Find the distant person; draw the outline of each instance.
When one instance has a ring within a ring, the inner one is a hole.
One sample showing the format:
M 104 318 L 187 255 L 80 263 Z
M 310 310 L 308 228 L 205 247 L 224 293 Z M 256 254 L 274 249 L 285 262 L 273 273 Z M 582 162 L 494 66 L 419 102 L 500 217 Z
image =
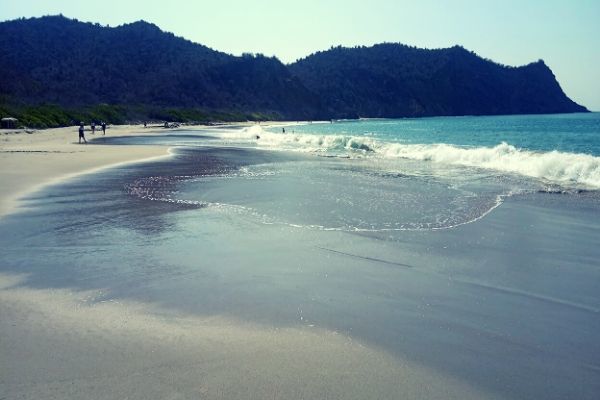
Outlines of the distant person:
M 92 134 L 95 134 L 95 129 L 96 127 L 95 122 L 92 122 L 91 125 Z
M 106 129 L 106 124 L 103 120 L 101 124 L 101 125 L 103 133 L 103 135 L 105 135 Z
M 84 135 L 84 121 L 80 122 L 79 131 L 79 144 L 81 144 L 81 140 L 83 139 L 84 143 L 88 144 L 87 143 L 87 142 Z
M 144 122 L 144 128 L 148 127 L 147 126 L 147 122 L 145 120 Z
M 286 132 L 284 127 L 283 129 L 282 127 L 282 133 L 285 133 Z

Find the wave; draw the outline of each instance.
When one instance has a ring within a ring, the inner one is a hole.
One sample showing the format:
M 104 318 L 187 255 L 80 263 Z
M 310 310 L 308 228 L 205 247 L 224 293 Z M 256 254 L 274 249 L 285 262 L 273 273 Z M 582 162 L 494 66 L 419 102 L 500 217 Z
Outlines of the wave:
M 339 135 L 322 135 L 300 134 L 289 132 L 292 129 L 288 127 L 288 133 L 276 133 L 265 131 L 260 125 L 254 125 L 238 131 L 232 131 L 221 133 L 219 137 L 229 140 L 255 141 L 258 145 L 289 150 L 296 150 L 310 152 L 322 152 L 340 150 L 372 151 L 371 144 L 367 138 Z
M 397 158 L 479 168 L 518 174 L 569 187 L 577 187 L 596 190 L 600 188 L 600 157 L 590 155 L 556 151 L 540 152 L 518 148 L 505 142 L 492 147 L 464 147 L 448 144 L 408 144 L 378 140 L 372 137 L 340 135 L 326 135 L 286 133 L 275 133 L 266 131 L 257 125 L 229 134 L 228 139 L 254 140 L 258 146 L 277 149 L 343 155 L 377 157 L 389 159 Z
M 489 169 L 505 172 L 515 173 L 564 185 L 582 185 L 593 188 L 600 188 L 600 158 L 585 154 L 578 154 L 555 151 L 545 152 L 537 152 L 521 149 L 504 142 L 493 147 L 463 148 L 445 144 L 421 145 L 410 145 L 392 144 L 385 147 L 384 156 L 391 157 L 396 157 Z

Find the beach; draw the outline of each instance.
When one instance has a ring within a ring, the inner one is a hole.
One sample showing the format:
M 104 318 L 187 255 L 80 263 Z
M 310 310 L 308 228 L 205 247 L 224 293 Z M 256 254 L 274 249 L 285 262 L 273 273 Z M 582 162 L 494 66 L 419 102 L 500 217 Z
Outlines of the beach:
M 34 131 L 30 135 L 24 130 L 6 130 L 0 131 L 0 162 L 2 169 L 0 176 L 0 185 L 3 189 L 0 198 L 0 216 L 14 209 L 18 197 L 43 185 L 80 174 L 86 173 L 118 163 L 133 161 L 153 157 L 165 156 L 165 150 L 150 146 L 133 146 L 127 149 L 115 146 L 110 149 L 84 145 L 78 143 L 78 127 L 68 127 L 62 128 Z M 144 129 L 140 126 L 113 126 L 108 128 L 108 135 L 128 136 L 141 133 L 152 134 L 152 128 Z M 93 136 L 88 126 L 85 134 L 89 140 L 102 135 L 101 128 Z
M 168 316 L 173 313 L 151 304 L 121 301 L 93 301 L 102 294 L 102 290 L 80 291 L 27 288 L 22 276 L 3 273 L 0 277 L 0 330 L 2 338 L 0 372 L 0 386 L 6 398 L 140 398 L 188 398 L 192 397 L 226 399 L 241 398 L 366 398 L 378 393 L 383 396 L 402 379 L 407 393 L 420 392 L 421 388 L 433 386 L 433 391 L 447 391 L 445 379 L 429 383 L 429 374 L 422 367 L 401 364 L 378 350 L 368 348 L 337 332 L 312 329 L 280 329 L 228 319 L 212 317 Z M 125 163 L 168 156 L 165 147 L 93 145 L 77 144 L 76 126 L 35 132 L 31 134 L 20 132 L 3 135 L 0 179 L 2 215 L 18 211 L 17 199 L 51 184 Z M 134 126 L 113 126 L 108 131 L 108 135 L 123 137 L 135 135 L 152 135 L 161 131 Z M 371 369 L 385 367 L 386 374 L 369 377 Z M 478 398 L 477 391 L 465 387 L 457 393 L 473 392 L 472 398 Z M 88 141 L 95 137 L 86 131 Z M 452 387 L 461 385 L 452 381 Z
M 530 191 L 509 197 L 504 188 L 514 189 L 512 180 L 461 187 L 445 183 L 453 168 L 444 167 L 443 176 L 435 168 L 404 159 L 382 171 L 378 160 L 272 150 L 261 146 L 252 127 L 186 127 L 176 130 L 112 126 L 102 144 L 76 145 L 76 128 L 2 135 L 0 183 L 2 187 L 0 294 L 0 390 L 8 398 L 192 398 L 223 399 L 246 398 L 410 399 L 595 398 L 600 391 L 597 334 L 600 329 L 596 238 L 600 233 L 596 192 L 553 194 Z M 254 138 L 249 146 L 238 145 L 239 136 Z

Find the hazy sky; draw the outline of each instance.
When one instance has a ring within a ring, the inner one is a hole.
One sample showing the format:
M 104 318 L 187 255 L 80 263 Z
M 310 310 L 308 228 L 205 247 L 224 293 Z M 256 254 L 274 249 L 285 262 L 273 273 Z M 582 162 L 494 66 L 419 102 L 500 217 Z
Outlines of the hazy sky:
M 154 23 L 163 29 L 218 50 L 238 55 L 244 52 L 258 52 L 290 62 L 316 51 L 327 49 L 333 45 L 369 45 L 385 41 L 431 48 L 445 47 L 460 44 L 482 56 L 504 64 L 519 66 L 542 58 L 555 74 L 564 91 L 575 101 L 595 111 L 600 111 L 600 0 L 438 0 L 407 1 L 403 0 L 338 0 L 250 1 L 228 0 L 205 1 L 161 0 L 107 0 L 101 1 L 79 0 L 0 0 L 0 20 L 62 13 L 67 17 L 114 26 L 142 19 Z

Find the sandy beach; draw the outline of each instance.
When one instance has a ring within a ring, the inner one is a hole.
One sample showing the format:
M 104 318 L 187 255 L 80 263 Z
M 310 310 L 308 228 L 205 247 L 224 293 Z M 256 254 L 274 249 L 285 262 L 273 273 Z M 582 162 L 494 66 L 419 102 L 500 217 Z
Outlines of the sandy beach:
M 80 174 L 90 172 L 119 163 L 128 162 L 155 157 L 166 156 L 165 149 L 152 146 L 102 146 L 78 144 L 78 127 L 61 128 L 35 131 L 28 133 L 24 130 L 0 130 L 0 165 L 2 169 L 0 176 L 0 216 L 12 211 L 17 205 L 17 199 L 25 194 L 43 185 Z M 141 126 L 125 125 L 127 126 L 112 126 L 107 129 L 107 136 L 128 136 L 141 134 L 152 135 L 161 130 L 145 129 Z M 100 129 L 93 135 L 87 126 L 85 134 L 88 141 L 103 136 Z
M 43 289 L 32 287 L 27 282 L 28 274 L 1 273 L 0 278 L 0 390 L 7 398 L 44 399 L 88 398 L 105 399 L 190 398 L 241 399 L 290 398 L 388 398 L 391 392 L 412 398 L 443 393 L 446 398 L 481 398 L 483 393 L 469 385 L 409 361 L 397 359 L 342 333 L 322 328 L 280 328 L 247 322 L 228 317 L 187 315 L 155 304 L 121 300 L 101 300 L 104 290 L 75 291 L 67 289 Z M 69 178 L 134 161 L 156 159 L 168 155 L 164 146 L 78 145 L 76 127 L 33 132 L 7 132 L 1 135 L 0 159 L 1 216 L 20 210 L 18 198 Z M 157 135 L 162 132 L 135 126 L 119 126 L 108 129 L 107 136 Z M 86 131 L 88 141 L 95 136 Z
M 392 217 L 411 219 L 445 215 L 447 200 L 439 207 L 432 197 L 453 195 L 446 185 L 411 177 L 380 172 L 362 158 L 339 158 L 258 148 L 254 130 L 189 127 L 177 131 L 130 126 L 109 128 L 106 143 L 78 145 L 76 128 L 2 135 L 0 182 L 2 186 L 0 230 L 0 392 L 8 399 L 150 398 L 257 399 L 434 399 L 593 398 L 597 390 L 597 271 L 589 266 L 599 257 L 593 243 L 600 228 L 588 215 L 597 211 L 597 201 L 587 193 L 573 199 L 534 193 L 496 206 L 493 197 L 482 197 L 481 209 L 495 207 L 483 217 L 445 230 L 334 229 L 342 221 L 365 217 L 369 227 L 389 223 Z M 401 161 L 405 172 L 416 166 L 410 161 Z M 234 144 L 240 137 L 249 139 L 245 147 Z M 369 210 L 375 198 L 385 200 Z
M 108 2 L 12 1 L 0 7 L 0 321 L 0 400 L 600 400 L 600 83 L 598 50 L 600 2 L 550 2 L 534 9 L 532 4 L 447 2 L 253 2 L 173 2 L 157 8 L 139 0 Z
M 365 346 L 344 335 L 322 329 L 276 329 L 229 319 L 181 316 L 153 305 L 128 302 L 92 302 L 98 292 L 77 293 L 60 290 L 35 290 L 19 287 L 17 277 L 0 276 L 1 346 L 0 387 L 7 398 L 48 399 L 94 398 L 99 399 L 129 398 L 133 399 L 188 398 L 226 399 L 305 398 L 357 399 L 372 398 L 389 398 L 390 393 L 401 393 L 407 398 L 417 398 L 426 393 L 433 398 L 443 392 L 447 398 L 482 398 L 483 393 L 464 384 L 412 363 L 399 361 L 377 349 Z

